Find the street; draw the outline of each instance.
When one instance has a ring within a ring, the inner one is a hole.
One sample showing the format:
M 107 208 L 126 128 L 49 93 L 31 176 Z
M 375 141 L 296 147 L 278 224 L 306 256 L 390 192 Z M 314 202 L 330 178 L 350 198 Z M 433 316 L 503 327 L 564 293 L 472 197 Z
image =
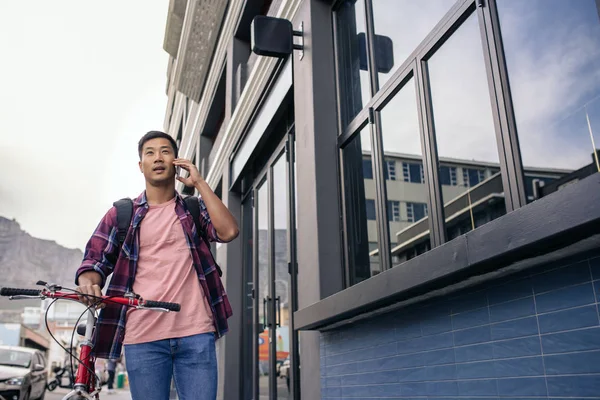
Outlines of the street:
M 100 399 L 123 400 L 131 400 L 131 396 L 128 390 L 118 390 L 113 394 L 108 394 L 106 389 L 104 387 L 100 395 Z M 65 395 L 70 391 L 66 389 L 58 388 L 51 392 L 46 390 L 45 400 L 62 400 Z

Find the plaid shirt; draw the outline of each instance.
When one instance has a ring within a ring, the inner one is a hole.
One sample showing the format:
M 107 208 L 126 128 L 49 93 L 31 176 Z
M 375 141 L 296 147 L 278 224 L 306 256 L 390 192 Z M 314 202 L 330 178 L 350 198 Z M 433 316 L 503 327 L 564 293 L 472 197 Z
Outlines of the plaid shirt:
M 82 264 L 77 271 L 75 281 L 77 285 L 80 274 L 89 271 L 96 271 L 102 276 L 102 287 L 104 287 L 108 276 L 113 273 L 106 294 L 108 296 L 122 296 L 133 288 L 139 254 L 139 227 L 148 210 L 148 206 L 145 191 L 133 202 L 133 217 L 120 253 L 117 235 L 117 215 L 116 208 L 112 207 L 103 218 L 87 244 Z M 180 195 L 176 193 L 176 203 L 175 210 L 183 227 L 186 239 L 200 283 L 211 307 L 217 337 L 223 336 L 228 330 L 227 320 L 232 314 L 232 310 L 209 249 L 205 242 L 198 237 L 193 219 Z M 94 336 L 94 355 L 99 358 L 114 359 L 120 357 L 125 330 L 127 307 L 108 303 L 105 308 L 101 310 Z M 210 241 L 220 241 L 203 201 L 199 198 L 200 208 L 200 224 Z

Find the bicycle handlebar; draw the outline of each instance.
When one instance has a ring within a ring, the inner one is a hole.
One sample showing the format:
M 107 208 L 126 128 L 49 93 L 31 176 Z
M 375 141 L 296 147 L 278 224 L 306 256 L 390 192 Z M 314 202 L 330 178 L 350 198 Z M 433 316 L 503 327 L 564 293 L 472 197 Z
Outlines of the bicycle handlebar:
M 7 288 L 1 288 L 0 291 L 0 296 L 17 296 L 21 295 L 30 296 L 40 296 L 42 291 L 41 290 L 33 289 L 29 289 Z
M 160 309 L 177 312 L 180 312 L 180 304 L 174 303 L 146 300 L 139 298 L 115 296 L 104 296 L 100 297 L 91 297 L 93 303 L 95 299 L 96 303 L 112 303 L 139 308 L 152 309 Z M 68 293 L 57 291 L 30 289 L 10 288 L 0 288 L 0 296 L 27 296 L 44 298 L 63 299 L 79 301 L 80 293 Z
M 166 309 L 172 311 L 179 312 L 180 310 L 180 304 L 175 303 L 163 302 L 159 302 L 150 300 L 146 300 L 144 303 L 144 307 L 149 308 L 161 308 Z

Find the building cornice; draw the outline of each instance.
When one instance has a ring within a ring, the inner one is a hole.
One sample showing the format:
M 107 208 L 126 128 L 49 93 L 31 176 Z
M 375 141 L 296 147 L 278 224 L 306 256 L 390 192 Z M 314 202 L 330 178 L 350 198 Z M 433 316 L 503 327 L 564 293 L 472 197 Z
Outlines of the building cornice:
M 223 25 L 223 21 L 229 4 L 229 0 L 188 0 L 177 57 L 179 61 L 175 73 L 174 83 L 178 91 L 195 101 L 199 101 L 212 66 L 213 53 L 220 38 L 219 34 Z
M 177 58 L 180 42 L 183 25 L 186 12 L 187 0 L 170 0 L 163 46 L 164 50 L 174 58 Z

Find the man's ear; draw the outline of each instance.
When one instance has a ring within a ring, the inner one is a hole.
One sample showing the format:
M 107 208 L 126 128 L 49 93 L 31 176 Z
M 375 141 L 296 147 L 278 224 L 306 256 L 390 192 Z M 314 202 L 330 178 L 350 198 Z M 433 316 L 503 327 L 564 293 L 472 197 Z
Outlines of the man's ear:
M 143 173 L 142 166 L 142 164 L 140 160 L 138 163 L 140 171 L 141 172 Z

